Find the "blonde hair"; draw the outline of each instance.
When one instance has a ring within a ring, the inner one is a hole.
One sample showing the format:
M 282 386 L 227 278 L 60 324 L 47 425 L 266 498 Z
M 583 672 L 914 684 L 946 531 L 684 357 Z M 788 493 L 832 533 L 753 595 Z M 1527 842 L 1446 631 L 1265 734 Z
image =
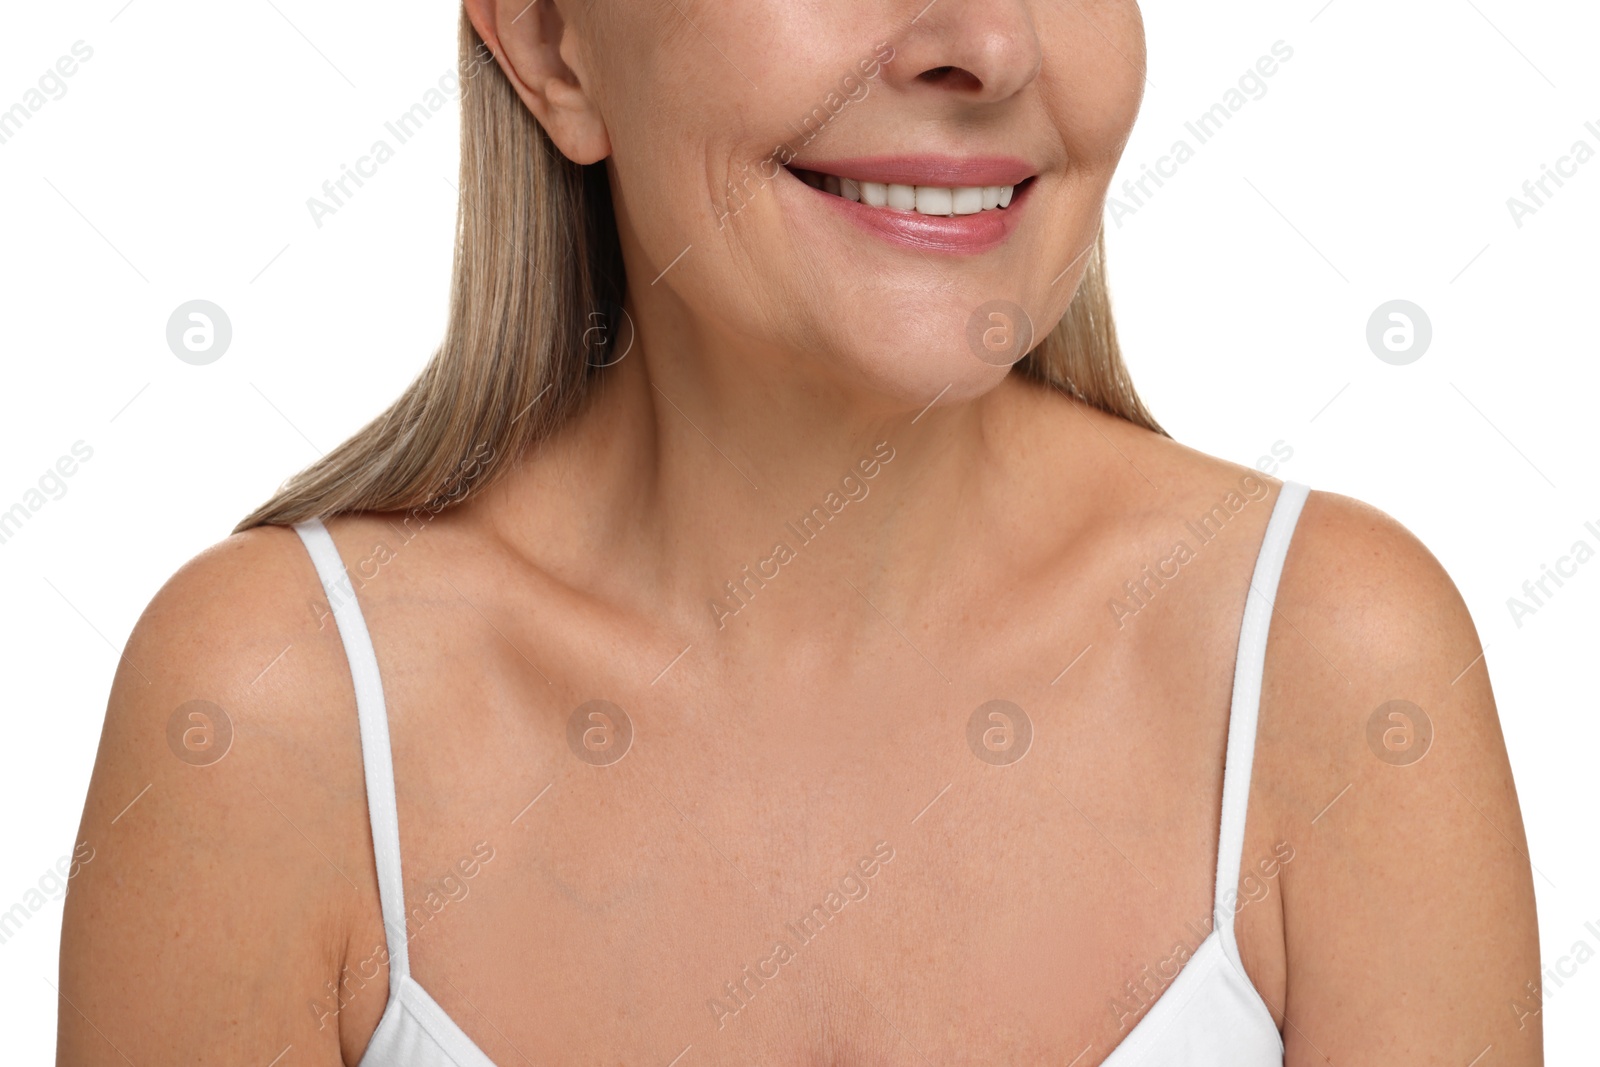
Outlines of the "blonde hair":
M 454 505 L 488 485 L 512 466 L 503 460 L 520 455 L 574 416 L 605 360 L 594 358 L 593 335 L 615 336 L 626 282 L 605 165 L 579 166 L 561 155 L 495 63 L 481 62 L 488 52 L 463 8 L 458 49 L 462 115 L 458 218 L 446 335 L 426 367 L 386 411 L 285 483 L 234 530 L 360 511 L 396 511 Z M 1163 434 L 1136 394 L 1118 347 L 1105 278 L 1103 230 L 1089 253 L 1080 286 L 1063 320 L 1016 368 L 1101 410 Z

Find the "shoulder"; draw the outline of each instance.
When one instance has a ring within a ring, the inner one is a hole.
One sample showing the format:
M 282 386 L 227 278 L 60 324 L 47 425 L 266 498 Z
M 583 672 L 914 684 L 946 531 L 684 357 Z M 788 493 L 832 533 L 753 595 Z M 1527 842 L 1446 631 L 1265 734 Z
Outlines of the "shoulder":
M 1476 653 L 1477 637 L 1465 604 L 1447 572 L 1425 545 L 1400 522 L 1371 505 L 1343 496 L 1314 490 L 1309 494 L 1295 531 L 1291 549 L 1292 565 L 1286 564 L 1280 602 L 1286 611 L 1307 616 L 1305 622 L 1327 640 L 1367 659 L 1376 654 L 1382 662 L 1429 653 Z M 1455 663 L 1458 670 L 1468 662 Z
M 158 644 L 176 637 L 201 637 L 216 643 L 214 648 L 226 648 L 264 629 L 292 629 L 307 619 L 304 592 L 316 583 L 316 575 L 301 540 L 291 527 L 264 526 L 234 534 L 207 548 L 177 570 L 156 592 L 135 628 L 134 638 Z M 191 625 L 187 620 L 212 624 L 204 627 Z
M 1299 1005 L 1285 1042 L 1309 1041 L 1334 1060 L 1393 1055 L 1399 1040 L 1403 1058 L 1463 1054 L 1463 1062 L 1490 1044 L 1511 1050 L 1511 1062 L 1535 1062 L 1538 1045 L 1506 1005 L 1539 970 L 1530 859 L 1482 647 L 1466 605 L 1440 561 L 1399 522 L 1369 505 L 1330 493 L 1310 493 L 1288 551 L 1273 614 L 1263 686 L 1256 782 L 1262 816 L 1297 855 L 1282 875 L 1287 999 Z
M 1338 678 L 1346 663 L 1360 664 L 1370 678 L 1382 664 L 1409 665 L 1425 672 L 1446 661 L 1456 667 L 1443 679 L 1448 683 L 1478 654 L 1477 636 L 1464 603 L 1449 575 L 1423 543 L 1396 519 L 1359 500 L 1311 488 L 1295 525 L 1276 598 L 1275 621 L 1295 639 L 1291 644 Z M 1293 447 L 1282 441 L 1264 443 L 1250 465 L 1222 459 L 1075 402 L 1084 429 L 1075 436 L 1062 431 L 1060 465 L 1083 461 L 1084 450 L 1099 442 L 1103 462 L 1099 497 L 1108 501 L 1117 537 L 1137 536 L 1141 527 L 1206 538 L 1212 530 L 1198 527 L 1202 518 L 1220 505 L 1242 521 L 1227 524 L 1250 532 L 1228 548 L 1240 563 L 1252 563 L 1285 480 L 1293 480 Z M 1223 593 L 1233 576 L 1225 574 L 1217 592 Z M 1284 643 L 1274 630 L 1274 652 Z M 1432 657 L 1437 663 L 1420 664 L 1418 656 Z
M 193 763 L 214 757 L 219 768 L 229 756 L 192 752 L 176 758 L 164 735 L 167 718 L 188 702 L 202 702 L 215 708 L 219 724 L 231 723 L 234 735 L 256 738 L 238 751 L 247 763 L 264 745 L 324 748 L 344 731 L 329 706 L 346 704 L 337 636 L 317 574 L 298 536 L 289 528 L 263 527 L 232 535 L 185 563 L 154 595 L 130 634 L 113 686 L 105 729 L 140 743 L 101 750 L 102 759 L 129 761 L 186 758 Z
M 317 843 L 327 851 L 347 848 L 359 860 L 362 848 L 364 796 L 358 722 L 347 657 L 322 584 L 300 537 L 289 527 L 262 527 L 233 535 L 200 553 L 174 573 L 153 597 L 130 634 L 110 695 L 86 818 L 116 814 L 95 805 L 116 805 L 119 794 L 103 788 L 113 782 L 152 787 L 140 803 L 164 814 L 150 820 L 151 848 L 166 849 L 186 833 L 201 835 L 229 828 L 209 843 L 221 853 L 245 847 L 252 833 L 276 840 L 285 830 L 298 839 L 298 815 L 315 820 L 328 836 Z M 250 888 L 254 893 L 284 882 L 273 879 Z
M 156 592 L 127 642 L 112 688 L 79 835 L 92 857 L 74 878 L 64 918 L 61 986 L 89 1019 L 118 1029 L 149 1058 L 179 1050 L 257 1052 L 250 1027 L 234 1025 L 244 1015 L 258 1017 L 261 1029 L 293 1030 L 297 1046 L 337 1051 L 339 1026 L 307 1009 L 338 965 L 373 878 L 367 849 L 359 738 L 348 674 L 332 620 L 318 618 L 322 587 L 294 531 L 265 527 L 231 536 L 185 564 Z M 88 1051 L 98 1039 L 63 1015 L 62 1048 Z M 265 1001 L 234 1002 L 267 979 L 279 991 Z
M 247 734 L 253 721 L 264 735 L 262 743 L 304 743 L 324 746 L 347 725 L 336 718 L 329 706 L 349 703 L 342 651 L 321 583 L 302 541 L 290 527 L 262 527 L 232 535 L 185 563 L 154 595 L 131 633 L 113 688 L 109 726 L 125 725 L 114 720 L 155 714 L 189 700 L 206 700 L 227 712 Z
M 1492 719 L 1495 714 L 1480 642 L 1466 604 L 1443 566 L 1417 537 L 1395 519 L 1368 504 L 1336 494 L 1311 491 L 1293 532 L 1275 602 L 1271 664 L 1277 668 L 1277 683 L 1291 706 L 1306 705 L 1313 714 L 1340 708 L 1339 722 L 1371 701 L 1405 700 L 1421 707 L 1432 706 L 1451 719 Z M 1320 716 L 1307 727 L 1332 725 Z
M 1395 519 L 1362 501 L 1314 490 L 1308 496 L 1294 528 L 1274 602 L 1264 683 L 1261 728 L 1267 739 L 1284 745 L 1278 755 L 1295 775 L 1283 784 L 1303 803 L 1312 803 L 1327 784 L 1321 773 L 1360 777 L 1382 769 L 1429 764 L 1412 775 L 1375 775 L 1368 786 L 1370 792 L 1408 791 L 1443 763 L 1480 772 L 1505 760 L 1482 647 L 1468 608 L 1445 568 L 1418 538 Z
M 1368 792 L 1397 802 L 1413 795 L 1418 783 L 1446 772 L 1488 774 L 1504 769 L 1506 757 L 1483 649 L 1467 606 L 1447 571 L 1421 541 L 1397 520 L 1364 502 L 1314 490 L 1307 497 L 1290 541 L 1274 604 L 1263 689 L 1261 727 L 1267 742 L 1278 744 L 1276 765 L 1288 776 L 1278 783 L 1298 805 L 1314 804 L 1333 776 L 1345 775 L 1333 791 L 1360 779 Z M 1413 774 L 1375 773 L 1415 767 Z

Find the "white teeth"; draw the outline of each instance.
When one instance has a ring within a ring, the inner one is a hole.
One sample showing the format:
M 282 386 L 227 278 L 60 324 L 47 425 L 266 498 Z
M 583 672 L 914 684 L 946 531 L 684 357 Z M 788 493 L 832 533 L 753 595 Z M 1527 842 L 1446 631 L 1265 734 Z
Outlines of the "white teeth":
M 976 187 L 961 187 L 952 191 L 952 213 L 956 215 L 964 215 L 977 213 L 983 209 L 983 189 Z
M 953 205 L 954 191 L 949 188 L 926 186 L 917 186 L 915 194 L 915 207 L 918 213 L 929 215 L 949 215 L 953 213 Z
M 949 187 L 890 184 L 861 181 L 797 169 L 798 176 L 810 186 L 867 206 L 902 211 L 911 211 L 937 217 L 960 216 L 1009 207 L 1014 194 L 1016 186 Z

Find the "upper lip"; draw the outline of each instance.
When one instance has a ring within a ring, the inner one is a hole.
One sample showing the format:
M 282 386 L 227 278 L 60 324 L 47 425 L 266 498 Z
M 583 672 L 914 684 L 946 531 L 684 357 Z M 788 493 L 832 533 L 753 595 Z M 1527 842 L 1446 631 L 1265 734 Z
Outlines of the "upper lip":
M 1036 173 L 1030 164 L 1013 156 L 964 157 L 929 155 L 886 155 L 843 159 L 793 159 L 788 166 L 792 169 L 807 170 L 862 182 L 944 187 L 1013 186 L 1020 184 Z

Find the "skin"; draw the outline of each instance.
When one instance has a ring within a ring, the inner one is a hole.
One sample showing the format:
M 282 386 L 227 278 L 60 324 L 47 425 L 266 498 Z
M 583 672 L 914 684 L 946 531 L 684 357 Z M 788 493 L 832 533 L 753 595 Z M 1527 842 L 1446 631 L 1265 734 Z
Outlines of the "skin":
M 467 9 L 526 103 L 570 159 L 610 167 L 639 340 L 580 416 L 505 479 L 434 518 L 357 514 L 329 521 L 375 642 L 391 722 L 408 902 L 432 906 L 411 932 L 412 975 L 496 1062 L 651 1063 L 732 1064 L 1102 1062 L 1142 1014 L 1126 987 L 1160 971 L 1209 915 L 1229 696 L 1244 595 L 1278 485 L 976 361 L 963 338 L 970 309 L 999 294 L 1024 306 L 1042 332 L 1065 311 L 1142 91 L 1143 31 L 1135 4 L 943 0 L 911 25 L 916 6 L 888 2 L 604 4 L 471 1 Z M 313 568 L 294 532 L 266 527 L 228 538 L 186 565 L 156 595 L 131 637 L 114 685 L 79 838 L 96 848 L 66 898 L 58 1063 L 264 1063 L 356 1064 L 383 1012 L 388 977 L 368 961 L 383 942 L 350 674 Z M 1530 861 L 1481 647 L 1462 599 L 1434 557 L 1395 521 L 1353 500 L 1314 491 L 1300 519 L 1280 585 L 1268 651 L 1236 928 L 1246 969 L 1283 1034 L 1287 1064 L 1442 1064 L 1543 1062 L 1538 1017 L 1515 1014 L 1539 968 Z M 776 181 L 719 228 L 720 191 L 883 40 L 897 56 L 825 134 L 832 157 L 903 151 L 1023 154 L 1039 171 L 1028 226 L 979 257 L 913 252 L 841 225 L 795 180 Z M 894 452 L 823 533 L 727 618 L 709 604 L 882 441 Z M 1107 605 L 1241 483 L 1260 490 L 1137 614 L 1118 619 Z M 850 902 L 734 1014 L 707 1004 L 770 955 L 785 926 L 842 884 Z M 173 709 L 198 698 L 224 707 L 236 730 L 227 756 L 203 768 L 174 759 L 166 738 Z M 1005 767 L 980 762 L 966 741 L 972 709 L 999 697 L 1022 706 L 1035 732 L 1026 757 Z M 574 708 L 600 697 L 625 710 L 634 747 L 610 767 L 579 761 L 565 739 Z M 1367 741 L 1373 709 L 1398 698 L 1426 709 L 1434 734 L 1424 759 L 1404 766 L 1377 757 Z M 878 841 L 893 858 L 859 875 Z

